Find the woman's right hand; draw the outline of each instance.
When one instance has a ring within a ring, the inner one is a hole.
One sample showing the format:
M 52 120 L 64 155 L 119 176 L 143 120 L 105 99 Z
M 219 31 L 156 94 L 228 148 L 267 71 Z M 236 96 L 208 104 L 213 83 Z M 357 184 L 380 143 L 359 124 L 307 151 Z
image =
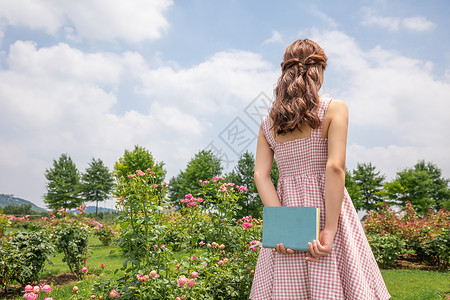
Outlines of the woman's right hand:
M 305 259 L 310 262 L 316 262 L 319 258 L 319 257 L 328 255 L 332 251 L 332 247 L 334 240 L 334 238 L 336 233 L 337 232 L 325 229 L 319 233 L 319 240 L 314 240 L 313 243 L 308 243 L 309 251 L 309 253 L 307 253 L 307 257 Z

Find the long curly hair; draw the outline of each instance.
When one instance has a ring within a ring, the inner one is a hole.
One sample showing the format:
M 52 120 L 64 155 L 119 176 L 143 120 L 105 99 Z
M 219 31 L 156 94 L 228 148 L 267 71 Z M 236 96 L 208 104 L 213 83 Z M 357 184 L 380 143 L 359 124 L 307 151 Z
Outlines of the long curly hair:
M 319 97 L 318 92 L 321 86 L 321 71 L 326 69 L 327 62 L 327 58 L 321 47 L 316 43 L 308 39 L 303 39 L 294 42 L 286 48 L 281 65 L 282 73 L 274 90 L 275 100 L 269 113 L 273 123 L 272 128 L 276 134 L 282 134 L 300 129 L 303 124 L 307 124 L 310 128 L 315 129 L 320 126 L 320 120 L 317 113 L 319 102 Z

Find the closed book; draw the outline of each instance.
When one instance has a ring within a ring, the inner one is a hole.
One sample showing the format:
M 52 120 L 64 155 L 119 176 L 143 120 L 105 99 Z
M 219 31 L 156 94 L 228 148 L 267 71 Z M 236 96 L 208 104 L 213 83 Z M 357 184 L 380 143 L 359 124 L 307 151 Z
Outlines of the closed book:
M 308 242 L 313 242 L 313 240 L 318 240 L 320 227 L 320 209 L 315 207 L 294 207 L 272 206 L 263 207 L 263 235 L 262 246 L 268 248 L 275 248 L 277 244 L 282 243 L 286 249 L 290 249 L 300 251 L 309 251 L 308 246 Z

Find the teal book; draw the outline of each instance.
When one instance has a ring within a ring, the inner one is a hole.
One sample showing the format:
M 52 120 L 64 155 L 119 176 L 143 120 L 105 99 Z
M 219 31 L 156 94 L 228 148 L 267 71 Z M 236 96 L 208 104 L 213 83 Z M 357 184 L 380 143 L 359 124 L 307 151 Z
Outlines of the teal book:
M 275 248 L 277 244 L 282 243 L 286 249 L 291 248 L 289 249 L 300 251 L 308 251 L 308 242 L 313 242 L 313 240 L 318 240 L 320 227 L 320 209 L 313 207 L 294 207 L 272 206 L 263 207 L 263 235 L 262 246 L 266 248 Z

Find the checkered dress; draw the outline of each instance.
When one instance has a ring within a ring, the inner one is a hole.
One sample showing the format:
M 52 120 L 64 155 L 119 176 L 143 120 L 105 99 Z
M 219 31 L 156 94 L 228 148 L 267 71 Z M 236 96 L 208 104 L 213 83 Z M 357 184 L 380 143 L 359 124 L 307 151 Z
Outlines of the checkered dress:
M 332 251 L 329 255 L 322 257 L 316 262 L 309 262 L 305 260 L 306 252 L 297 252 L 293 254 L 284 255 L 272 252 L 272 249 L 262 248 L 260 252 L 252 287 L 250 298 L 255 300 L 266 299 L 309 299 L 320 300 L 331 299 L 335 300 L 344 299 L 365 300 L 390 298 L 377 264 L 375 260 L 352 202 L 346 189 Z M 320 208 L 321 216 L 320 222 L 322 230 L 325 223 L 325 172 L 328 153 L 327 139 L 322 138 L 322 127 L 311 131 L 311 137 L 289 141 L 281 143 L 276 142 L 272 134 L 269 116 L 267 114 L 262 121 L 263 132 L 274 153 L 279 171 L 279 177 L 277 193 L 283 206 L 312 206 Z M 321 99 L 318 115 L 322 122 L 331 99 Z

